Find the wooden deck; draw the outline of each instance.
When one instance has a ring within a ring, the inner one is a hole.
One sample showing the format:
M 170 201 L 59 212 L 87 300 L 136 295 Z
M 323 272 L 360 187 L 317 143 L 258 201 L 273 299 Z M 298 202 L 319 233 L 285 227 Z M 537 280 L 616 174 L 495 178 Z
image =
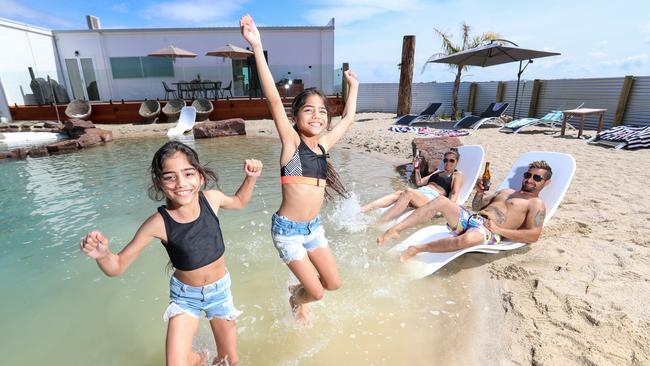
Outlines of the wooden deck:
M 265 99 L 232 98 L 213 101 L 214 111 L 209 115 L 209 120 L 222 120 L 232 118 L 241 118 L 245 120 L 258 119 L 270 119 L 271 116 Z M 92 102 L 92 113 L 89 120 L 99 124 L 115 124 L 138 123 L 143 121 L 138 112 L 142 101 L 115 101 L 111 102 Z M 25 120 L 58 120 L 54 105 L 33 106 L 15 105 L 10 107 L 11 118 L 16 121 Z M 333 117 L 341 115 L 344 105 L 343 98 L 335 96 L 330 96 L 327 101 Z M 59 118 L 62 122 L 68 119 L 64 112 L 68 105 L 58 105 Z M 166 117 L 162 112 L 159 117 L 159 122 L 165 122 Z M 284 103 L 291 103 L 292 98 L 285 98 Z M 191 101 L 186 100 L 187 106 L 191 105 Z M 161 101 L 161 106 L 165 105 L 166 101 Z

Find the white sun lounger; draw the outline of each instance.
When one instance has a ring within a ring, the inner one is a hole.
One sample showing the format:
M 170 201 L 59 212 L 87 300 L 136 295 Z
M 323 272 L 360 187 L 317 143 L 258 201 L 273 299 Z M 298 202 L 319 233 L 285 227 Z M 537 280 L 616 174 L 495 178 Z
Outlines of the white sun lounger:
M 196 120 L 196 111 L 195 107 L 189 106 L 184 106 L 181 110 L 179 119 L 176 126 L 172 128 L 167 131 L 167 136 L 170 137 L 181 136 L 186 132 L 192 130 Z
M 460 158 L 456 169 L 463 173 L 463 180 L 457 200 L 458 204 L 463 205 L 471 194 L 476 181 L 481 173 L 481 169 L 484 163 L 484 149 L 479 145 L 469 145 L 465 146 L 458 146 L 457 148 L 460 155 Z M 410 206 L 403 214 L 393 221 L 391 226 L 402 221 L 411 214 L 415 210 Z M 444 164 L 441 160 L 438 170 L 444 170 Z M 382 213 L 392 206 L 388 206 L 390 207 L 381 209 Z
M 509 188 L 520 189 L 523 175 L 528 169 L 528 164 L 534 161 L 541 160 L 546 160 L 553 170 L 551 181 L 540 193 L 540 198 L 545 202 L 546 212 L 544 226 L 549 221 L 558 207 L 566 192 L 574 175 L 576 165 L 575 160 L 571 155 L 553 152 L 529 152 L 520 157 L 514 164 L 509 174 L 497 189 L 498 190 Z M 508 240 L 504 240 L 497 245 L 479 245 L 457 251 L 444 253 L 420 253 L 406 263 L 408 274 L 414 279 L 423 278 L 435 272 L 456 258 L 468 252 L 496 253 L 519 248 L 526 244 Z M 453 236 L 446 226 L 433 225 L 422 229 L 413 234 L 405 240 L 391 248 L 389 252 L 400 253 L 410 246 L 424 244 L 445 237 Z

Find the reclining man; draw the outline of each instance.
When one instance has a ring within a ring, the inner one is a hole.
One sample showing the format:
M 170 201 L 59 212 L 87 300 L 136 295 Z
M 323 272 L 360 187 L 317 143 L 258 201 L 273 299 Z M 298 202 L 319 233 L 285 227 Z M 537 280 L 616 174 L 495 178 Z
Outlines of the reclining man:
M 432 218 L 438 211 L 443 215 L 455 236 L 441 239 L 426 244 L 409 247 L 401 256 L 402 262 L 421 252 L 448 252 L 483 244 L 493 245 L 499 243 L 502 237 L 515 241 L 530 243 L 537 241 L 541 234 L 546 212 L 544 203 L 539 197 L 539 192 L 549 183 L 553 172 L 547 162 L 542 160 L 529 163 L 528 171 L 523 174 L 522 186 L 520 190 L 504 189 L 488 196 L 484 196 L 484 189 L 481 179 L 476 184 L 476 193 L 472 203 L 472 209 L 478 213 L 474 214 L 443 196 L 438 197 L 418 209 L 406 219 L 392 227 L 376 240 L 380 246 L 390 240 L 399 238 L 399 232 Z

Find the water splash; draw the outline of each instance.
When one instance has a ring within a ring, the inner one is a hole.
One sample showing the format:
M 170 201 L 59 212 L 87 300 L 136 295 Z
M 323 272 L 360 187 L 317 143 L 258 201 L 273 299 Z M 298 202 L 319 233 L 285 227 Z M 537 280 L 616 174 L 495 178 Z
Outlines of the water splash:
M 351 192 L 349 198 L 337 201 L 330 213 L 327 214 L 327 218 L 332 224 L 337 231 L 343 230 L 350 233 L 354 233 L 365 232 L 369 224 L 373 221 L 372 218 L 361 213 L 361 206 L 359 197 L 355 192 Z

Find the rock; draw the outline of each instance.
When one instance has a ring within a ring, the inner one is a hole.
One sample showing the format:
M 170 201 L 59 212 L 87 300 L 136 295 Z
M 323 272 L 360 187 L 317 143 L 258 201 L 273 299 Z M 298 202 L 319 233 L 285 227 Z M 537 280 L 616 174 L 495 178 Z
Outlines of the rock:
M 28 153 L 28 149 L 26 148 L 19 148 L 11 150 L 11 158 L 16 159 L 24 159 L 27 157 Z
M 98 133 L 86 133 L 82 135 L 76 140 L 80 148 L 86 148 L 94 146 L 102 143 L 103 141 L 100 134 Z
M 61 123 L 57 121 L 45 121 L 43 122 L 43 126 L 44 128 L 53 129 L 59 129 L 59 130 L 63 129 L 64 125 Z
M 208 121 L 195 124 L 193 132 L 195 138 L 206 138 L 226 136 L 242 135 L 246 135 L 244 119 L 239 118 L 230 119 L 219 121 Z
M 32 158 L 39 157 L 48 156 L 49 154 L 48 150 L 46 146 L 39 146 L 37 147 L 31 148 L 28 153 L 30 157 L 34 157 Z
M 424 138 L 414 138 L 412 142 L 413 154 L 415 157 L 415 151 L 419 149 L 422 160 L 422 168 L 427 167 L 426 171 L 422 170 L 422 175 L 429 174 L 437 169 L 444 155 L 450 148 L 460 146 L 462 145 L 460 141 L 457 137 L 426 137 Z
M 12 158 L 12 153 L 9 151 L 0 151 L 0 159 L 8 159 Z
M 84 134 L 87 129 L 95 128 L 95 125 L 90 121 L 83 120 L 77 119 L 71 119 L 66 121 L 63 130 L 72 138 L 76 138 Z
M 3 132 L 19 132 L 20 130 L 20 128 L 7 124 L 4 124 L 0 125 L 0 133 Z
M 51 144 L 47 145 L 47 149 L 50 154 L 58 154 L 72 152 L 78 150 L 79 146 L 77 140 L 73 139 L 71 140 L 65 140 Z

